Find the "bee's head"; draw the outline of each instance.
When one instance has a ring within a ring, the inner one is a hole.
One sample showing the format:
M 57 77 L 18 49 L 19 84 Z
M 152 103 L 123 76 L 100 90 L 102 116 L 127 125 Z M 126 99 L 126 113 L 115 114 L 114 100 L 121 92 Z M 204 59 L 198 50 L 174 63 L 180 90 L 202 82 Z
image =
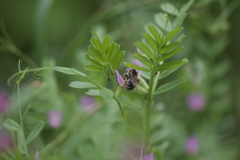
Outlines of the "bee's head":
M 133 76 L 137 76 L 138 74 L 138 72 L 134 69 L 130 69 L 128 70 L 129 74 L 131 74 Z

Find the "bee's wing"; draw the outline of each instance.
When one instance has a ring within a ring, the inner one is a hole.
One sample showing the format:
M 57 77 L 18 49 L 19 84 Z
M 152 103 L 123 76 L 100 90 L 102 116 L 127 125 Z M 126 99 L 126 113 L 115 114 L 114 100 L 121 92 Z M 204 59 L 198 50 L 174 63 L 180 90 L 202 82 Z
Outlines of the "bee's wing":
M 131 76 L 129 77 L 134 87 L 135 86 L 138 84 L 138 79 Z

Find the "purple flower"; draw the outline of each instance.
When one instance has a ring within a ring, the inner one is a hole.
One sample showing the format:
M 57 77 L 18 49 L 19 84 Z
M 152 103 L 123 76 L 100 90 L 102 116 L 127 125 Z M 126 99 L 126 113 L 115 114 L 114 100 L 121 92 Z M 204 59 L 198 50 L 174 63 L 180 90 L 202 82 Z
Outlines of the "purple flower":
M 35 160 L 39 160 L 40 159 L 40 155 L 39 151 L 36 151 L 35 156 Z
M 123 82 L 124 84 L 123 79 L 119 72 L 116 70 L 117 79 L 120 86 L 123 87 Z
M 136 59 L 134 62 L 134 66 L 135 65 L 142 67 L 142 65 L 140 61 Z M 142 72 L 143 71 L 137 70 L 138 74 L 138 76 L 140 76 Z
M 13 148 L 13 142 L 11 138 L 11 137 L 8 132 L 1 131 L 0 134 L 0 152 L 10 148 Z
M 199 151 L 199 143 L 198 139 L 196 135 L 193 135 L 189 137 L 188 138 L 186 141 L 185 145 L 185 149 L 186 153 L 191 154 L 197 154 Z
M 0 92 L 0 114 L 6 114 L 9 110 L 10 106 L 8 96 L 6 93 L 7 92 L 1 91 Z
M 48 119 L 49 125 L 56 129 L 59 128 L 62 122 L 63 116 L 61 111 L 57 110 L 50 110 L 48 113 Z
M 147 155 L 144 156 L 142 160 L 154 160 L 154 156 L 151 152 L 151 154 Z
M 188 94 L 187 100 L 187 104 L 189 109 L 195 111 L 199 111 L 203 109 L 205 105 L 205 99 L 203 95 L 204 94 L 198 93 L 193 93 L 189 95 Z

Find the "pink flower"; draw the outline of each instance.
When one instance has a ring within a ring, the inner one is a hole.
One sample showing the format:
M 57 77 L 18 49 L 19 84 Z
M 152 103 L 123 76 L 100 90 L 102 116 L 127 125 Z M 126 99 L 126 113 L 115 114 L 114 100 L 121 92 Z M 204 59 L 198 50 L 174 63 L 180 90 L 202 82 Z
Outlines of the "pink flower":
M 123 87 L 123 82 L 124 84 L 123 79 L 119 72 L 116 70 L 117 79 L 120 86 Z
M 9 133 L 4 131 L 0 131 L 0 152 L 3 151 L 7 150 L 5 149 L 13 148 L 13 142 Z
M 10 106 L 8 96 L 6 92 L 2 91 L 0 91 L 0 114 L 5 114 L 10 110 Z
M 144 156 L 142 160 L 154 160 L 154 156 L 151 152 L 151 154 L 147 155 Z
M 79 101 L 84 111 L 89 112 L 89 114 L 93 114 L 99 107 L 94 98 L 90 96 L 82 96 Z
M 193 111 L 199 111 L 203 109 L 205 105 L 205 99 L 203 95 L 204 94 L 198 93 L 193 93 L 189 95 L 188 94 L 187 100 L 187 104 L 189 109 Z
M 48 113 L 48 119 L 49 125 L 56 129 L 59 128 L 62 122 L 63 116 L 61 111 L 57 110 L 50 110 Z
M 198 139 L 196 135 L 193 135 L 189 137 L 188 138 L 186 141 L 185 145 L 185 149 L 186 153 L 191 154 L 197 154 L 199 151 L 199 143 Z

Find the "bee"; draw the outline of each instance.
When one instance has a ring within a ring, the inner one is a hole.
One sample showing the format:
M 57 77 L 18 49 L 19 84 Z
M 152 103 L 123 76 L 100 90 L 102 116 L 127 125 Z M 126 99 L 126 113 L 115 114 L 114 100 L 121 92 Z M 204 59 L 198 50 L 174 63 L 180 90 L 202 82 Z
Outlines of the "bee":
M 131 69 L 127 69 L 127 71 L 123 76 L 124 84 L 124 88 L 128 90 L 129 91 L 134 89 L 138 83 L 139 81 L 138 77 L 138 73 L 135 69 L 129 68 Z

